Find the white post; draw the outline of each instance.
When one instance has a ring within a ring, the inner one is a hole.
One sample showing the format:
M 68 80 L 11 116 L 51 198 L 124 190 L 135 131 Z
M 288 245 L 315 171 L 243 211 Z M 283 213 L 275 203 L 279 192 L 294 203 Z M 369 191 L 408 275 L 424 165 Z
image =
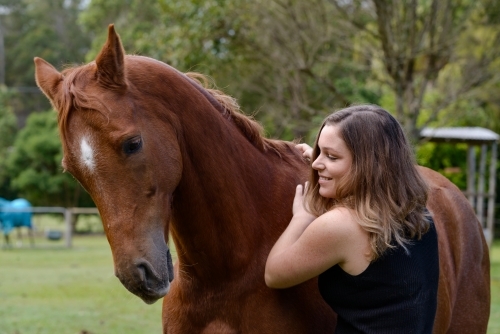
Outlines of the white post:
M 476 214 L 481 225 L 484 229 L 484 206 L 485 184 L 486 160 L 487 148 L 487 144 L 482 144 L 481 147 L 480 163 L 479 168 L 478 182 L 478 186 L 476 206 Z
M 65 226 L 66 230 L 65 235 L 66 246 L 67 248 L 71 248 L 72 246 L 72 214 L 71 209 L 65 209 L 64 214 L 65 222 Z
M 496 177 L 497 153 L 497 142 L 493 142 L 492 145 L 491 158 L 489 176 L 488 199 L 488 210 L 487 215 L 486 230 L 489 231 L 487 241 L 489 247 L 491 248 L 491 244 L 494 237 L 495 199 Z
M 475 175 L 476 163 L 475 148 L 473 145 L 469 145 L 468 148 L 467 163 L 468 167 L 467 182 L 467 194 L 470 204 L 474 207 L 474 201 L 476 193 L 475 190 Z

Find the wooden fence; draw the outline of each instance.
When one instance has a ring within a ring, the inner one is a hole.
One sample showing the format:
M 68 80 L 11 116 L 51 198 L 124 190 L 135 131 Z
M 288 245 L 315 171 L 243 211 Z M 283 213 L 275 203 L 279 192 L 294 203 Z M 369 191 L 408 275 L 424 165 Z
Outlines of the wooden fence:
M 35 214 L 38 213 L 49 213 L 62 214 L 64 218 L 65 224 L 64 238 L 66 247 L 71 248 L 72 246 L 72 240 L 73 228 L 72 224 L 74 215 L 83 214 L 94 214 L 99 215 L 97 208 L 87 208 L 75 207 L 71 208 L 57 207 L 32 207 L 28 208 L 0 208 L 0 212 L 30 212 Z

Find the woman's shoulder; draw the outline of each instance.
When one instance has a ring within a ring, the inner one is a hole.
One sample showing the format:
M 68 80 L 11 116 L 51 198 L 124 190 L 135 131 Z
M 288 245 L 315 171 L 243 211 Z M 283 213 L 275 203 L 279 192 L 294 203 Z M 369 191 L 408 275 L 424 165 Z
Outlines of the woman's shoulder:
M 358 222 L 356 214 L 354 210 L 344 206 L 337 206 L 328 211 L 317 218 L 315 222 L 317 225 L 322 227 L 327 230 L 331 230 L 337 234 L 346 234 L 346 236 L 353 236 L 352 233 L 357 234 L 362 230 L 361 226 Z
M 340 261 L 337 262 L 344 271 L 351 275 L 357 275 L 364 271 L 369 265 L 371 258 L 371 251 L 369 234 L 361 225 L 354 210 L 346 207 L 337 207 L 318 217 L 323 224 L 321 231 L 327 236 L 329 236 L 332 241 L 336 243 L 334 251 L 339 255 Z
M 328 220 L 342 221 L 347 222 L 356 221 L 356 214 L 354 210 L 344 206 L 335 206 L 335 207 L 326 212 L 317 218 Z

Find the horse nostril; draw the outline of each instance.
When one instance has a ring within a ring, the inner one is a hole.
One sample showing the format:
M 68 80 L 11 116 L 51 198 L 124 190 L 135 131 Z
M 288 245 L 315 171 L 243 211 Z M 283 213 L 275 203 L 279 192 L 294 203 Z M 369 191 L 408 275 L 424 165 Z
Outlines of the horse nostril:
M 163 281 L 162 280 L 159 276 L 154 270 L 150 263 L 145 260 L 141 260 L 136 263 L 136 267 L 138 271 L 140 281 L 144 283 L 146 287 L 150 288 L 152 287 L 159 282 Z
M 137 268 L 138 269 L 140 281 L 145 282 L 146 284 L 147 280 L 147 270 L 145 264 L 140 264 L 136 265 Z

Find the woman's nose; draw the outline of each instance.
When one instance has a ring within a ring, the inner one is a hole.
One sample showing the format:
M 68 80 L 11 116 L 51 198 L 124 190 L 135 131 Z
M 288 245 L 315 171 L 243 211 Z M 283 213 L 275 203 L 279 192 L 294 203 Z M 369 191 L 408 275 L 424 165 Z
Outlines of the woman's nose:
M 319 158 L 319 156 L 316 160 L 315 159 L 311 165 L 312 168 L 316 170 L 320 170 L 324 168 L 324 166 L 321 162 Z

